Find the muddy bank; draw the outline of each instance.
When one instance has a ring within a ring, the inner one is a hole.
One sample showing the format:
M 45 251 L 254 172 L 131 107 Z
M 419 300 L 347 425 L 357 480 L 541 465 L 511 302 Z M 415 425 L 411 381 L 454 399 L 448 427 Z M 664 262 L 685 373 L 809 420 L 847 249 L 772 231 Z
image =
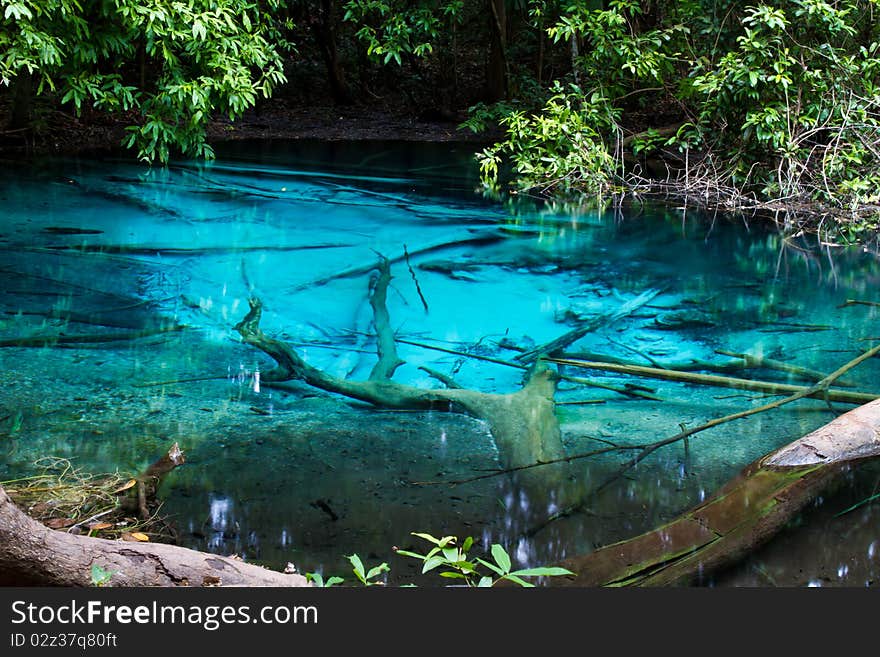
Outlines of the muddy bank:
M 233 121 L 218 117 L 210 123 L 207 130 L 207 141 L 214 146 L 223 142 L 245 140 L 299 140 L 306 139 L 331 141 L 390 140 L 430 142 L 459 142 L 488 143 L 499 137 L 500 133 L 487 132 L 478 135 L 458 127 L 465 117 L 464 112 L 456 113 L 424 111 L 418 114 L 404 109 L 395 110 L 382 106 L 357 105 L 337 106 L 330 104 L 305 106 L 282 99 L 275 99 Z M 78 117 L 68 112 L 55 110 L 47 114 L 39 131 L 0 131 L 0 158 L 9 159 L 45 155 L 83 155 L 96 156 L 125 153 L 135 160 L 136 152 L 121 147 L 126 127 L 136 123 L 138 117 L 121 115 L 112 116 L 99 112 L 86 110 Z M 8 108 L 0 105 L 0 126 L 7 124 Z

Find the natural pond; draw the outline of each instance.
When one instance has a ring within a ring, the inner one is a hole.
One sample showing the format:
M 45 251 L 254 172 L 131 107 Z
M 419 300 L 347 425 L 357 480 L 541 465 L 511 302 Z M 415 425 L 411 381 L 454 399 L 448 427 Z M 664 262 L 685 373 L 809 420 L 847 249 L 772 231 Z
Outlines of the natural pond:
M 561 365 L 554 407 L 566 456 L 615 449 L 569 462 L 564 499 L 534 468 L 524 488 L 509 474 L 489 475 L 511 461 L 486 420 L 443 408 L 401 410 L 373 405 L 298 381 L 272 382 L 275 362 L 236 331 L 254 297 L 262 301 L 261 331 L 289 345 L 307 364 L 341 381 L 369 381 L 378 355 L 370 293 L 377 285 L 380 257 L 389 258 L 391 278 L 385 305 L 400 360 L 392 380 L 431 391 L 453 386 L 487 393 L 512 394 L 523 387 L 523 353 L 582 326 L 591 327 L 565 351 L 589 361 L 602 360 L 807 386 L 880 341 L 880 257 L 863 248 L 826 244 L 810 235 L 786 236 L 766 220 L 703 215 L 671 205 L 631 204 L 619 210 L 573 209 L 529 201 L 500 203 L 479 195 L 471 145 L 306 141 L 225 145 L 214 162 L 176 161 L 166 168 L 147 168 L 120 157 L 0 162 L 0 482 L 35 473 L 45 457 L 62 458 L 88 472 L 139 472 L 177 441 L 188 460 L 166 478 L 159 496 L 183 546 L 237 556 L 273 567 L 352 577 L 346 556 L 357 552 L 368 565 L 389 562 L 389 584 L 440 585 L 444 580 L 419 577 L 419 563 L 393 553 L 394 546 L 423 551 L 411 531 L 474 537 L 477 552 L 501 542 L 520 567 L 549 564 L 652 529 L 701 501 L 753 460 L 815 429 L 853 407 L 853 403 L 807 399 L 713 428 L 658 450 L 624 473 L 619 468 L 642 446 L 721 416 L 767 403 L 767 393 L 652 379 Z M 880 467 L 870 461 L 852 472 L 772 541 L 737 567 L 703 582 L 711 585 L 871 586 L 880 578 L 880 502 L 857 505 L 880 490 Z M 880 393 L 880 363 L 875 357 L 845 375 L 839 390 Z M 568 501 L 588 499 L 576 512 L 548 522 Z

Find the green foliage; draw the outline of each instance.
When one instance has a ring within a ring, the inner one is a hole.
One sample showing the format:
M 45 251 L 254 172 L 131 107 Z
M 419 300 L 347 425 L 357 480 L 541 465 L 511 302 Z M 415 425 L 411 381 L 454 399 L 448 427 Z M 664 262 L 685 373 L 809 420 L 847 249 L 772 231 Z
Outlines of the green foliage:
M 528 113 L 522 110 L 514 110 L 503 116 L 500 120 L 506 131 L 506 139 L 482 151 L 478 157 L 483 182 L 491 189 L 497 189 L 504 160 L 508 161 L 513 169 L 515 187 L 524 190 L 537 189 L 563 194 L 576 190 L 600 195 L 610 183 L 616 162 L 603 137 L 618 132 L 617 118 L 619 114 L 599 90 L 587 96 L 575 84 L 564 90 L 559 83 L 552 88 L 553 93 L 539 113 Z
M 352 565 L 354 574 L 364 586 L 380 585 L 385 583 L 376 579 L 383 574 L 390 571 L 388 564 L 384 562 L 379 565 L 372 568 L 367 571 L 361 559 L 356 553 L 348 557 Z
M 279 50 L 287 45 L 278 37 L 267 12 L 280 6 L 280 0 L 268 0 L 264 8 L 251 0 L 192 0 L 185 2 L 153 0 L 0 0 L 0 82 L 7 86 L 18 76 L 28 72 L 38 78 L 38 93 L 57 92 L 63 104 L 71 104 L 79 113 L 87 103 L 104 112 L 135 112 L 136 125 L 130 126 L 124 145 L 137 149 L 140 160 L 167 162 L 173 149 L 193 157 L 211 157 L 211 149 L 205 142 L 205 127 L 214 112 L 235 119 L 285 80 Z M 134 63 L 141 60 L 143 74 Z
M 868 0 L 819 0 L 765 1 L 750 5 L 728 1 L 693 0 L 640 3 L 629 0 L 604 2 L 528 2 L 529 17 L 537 28 L 556 10 L 559 16 L 545 30 L 556 47 L 578 53 L 569 76 L 579 84 L 566 87 L 561 77 L 551 82 L 544 104 L 474 107 L 465 126 L 478 131 L 494 120 L 506 129 L 505 139 L 479 154 L 484 184 L 497 191 L 501 171 L 509 167 L 514 188 L 568 195 L 575 191 L 595 194 L 626 180 L 617 148 L 632 110 L 642 112 L 635 126 L 642 131 L 628 142 L 628 153 L 639 156 L 670 147 L 688 153 L 689 183 L 736 190 L 743 196 L 856 211 L 880 202 L 880 32 L 873 18 L 876 2 Z M 660 135 L 661 124 L 644 124 L 644 110 L 656 104 L 674 109 L 683 125 L 672 137 Z
M 367 55 L 374 60 L 387 64 L 392 61 L 399 65 L 403 64 L 403 57 L 410 54 L 420 58 L 433 52 L 434 44 L 444 29 L 460 23 L 463 7 L 463 0 L 448 0 L 444 2 L 423 1 L 419 2 L 385 2 L 377 0 L 349 0 L 345 5 L 344 21 L 355 24 L 358 28 L 355 36 L 366 46 Z
M 423 562 L 422 574 L 436 570 L 442 578 L 461 580 L 466 586 L 490 587 L 502 580 L 507 580 L 524 587 L 531 587 L 535 585 L 522 578 L 573 575 L 569 570 L 557 567 L 542 567 L 513 570 L 510 557 L 500 544 L 491 545 L 492 561 L 479 558 L 471 559 L 468 554 L 473 545 L 473 539 L 468 536 L 459 547 L 455 536 L 436 538 L 429 534 L 412 532 L 412 534 L 431 543 L 434 547 L 424 555 L 395 548 L 397 554 L 418 559 Z M 359 582 L 365 586 L 385 585 L 380 576 L 391 571 L 386 561 L 367 570 L 362 560 L 356 553 L 347 557 L 351 563 L 353 572 Z M 344 582 L 343 578 L 334 576 L 325 580 L 321 573 L 306 573 L 307 580 L 317 587 L 331 587 Z M 488 569 L 489 574 L 484 574 L 479 568 Z
M 662 83 L 673 70 L 676 56 L 674 38 L 679 31 L 688 31 L 684 26 L 677 24 L 660 29 L 652 29 L 641 32 L 634 28 L 634 20 L 644 12 L 643 3 L 626 0 L 611 0 L 606 10 L 590 8 L 593 3 L 574 3 L 567 14 L 562 16 L 557 24 L 547 29 L 547 33 L 555 42 L 566 41 L 572 38 L 582 38 L 589 41 L 590 47 L 577 63 L 590 82 L 600 88 L 611 97 L 623 94 L 636 83 Z
M 362 560 L 356 553 L 347 557 L 352 565 L 352 570 L 357 579 L 365 586 L 384 585 L 384 581 L 378 579 L 384 574 L 391 571 L 388 564 L 384 562 L 379 565 L 367 570 L 364 565 Z M 307 580 L 317 587 L 322 587 L 326 588 L 341 584 L 345 581 L 342 577 L 332 576 L 325 580 L 322 574 L 317 572 L 306 573 Z
M 710 66 L 702 61 L 695 66 L 687 98 L 699 111 L 699 125 L 707 142 L 733 166 L 734 181 L 756 186 L 765 197 L 811 199 L 842 206 L 876 202 L 879 177 L 876 145 L 880 136 L 880 101 L 877 84 L 879 42 L 859 43 L 859 26 L 866 18 L 867 2 L 839 2 L 834 5 L 817 0 L 795 0 L 791 2 L 759 5 L 745 9 L 735 47 Z
M 480 558 L 470 559 L 468 554 L 473 545 L 473 537 L 467 537 L 459 547 L 457 537 L 451 536 L 436 538 L 430 534 L 413 532 L 413 535 L 423 539 L 434 546 L 425 555 L 398 549 L 396 553 L 423 561 L 422 574 L 438 569 L 441 577 L 458 580 L 470 587 L 490 587 L 502 580 L 511 581 L 523 587 L 531 587 L 535 585 L 522 578 L 531 577 L 573 575 L 569 570 L 557 567 L 541 567 L 511 571 L 512 565 L 510 557 L 501 545 L 495 543 L 491 547 L 492 562 Z M 480 567 L 487 569 L 491 574 L 481 572 Z
M 90 575 L 91 585 L 97 587 L 102 587 L 107 586 L 112 578 L 118 571 L 106 570 L 97 564 L 93 564 L 90 571 Z
M 327 588 L 344 582 L 343 578 L 336 576 L 331 576 L 325 581 L 322 574 L 317 572 L 307 573 L 306 577 L 308 581 L 313 583 L 316 587 L 323 587 Z

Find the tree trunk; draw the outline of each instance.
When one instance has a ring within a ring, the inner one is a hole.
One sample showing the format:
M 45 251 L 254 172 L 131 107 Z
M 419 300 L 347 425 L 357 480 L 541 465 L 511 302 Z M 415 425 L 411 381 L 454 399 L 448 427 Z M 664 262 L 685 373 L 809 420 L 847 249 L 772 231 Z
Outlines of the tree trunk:
M 113 586 L 308 586 L 307 578 L 296 574 L 283 574 L 235 559 L 171 545 L 133 542 L 93 538 L 50 529 L 28 516 L 16 506 L 0 486 L 0 586 L 91 586 L 91 568 L 95 565 L 112 574 L 106 585 Z
M 331 94 L 335 103 L 339 105 L 348 105 L 353 102 L 352 95 L 345 78 L 344 70 L 339 58 L 336 40 L 335 16 L 336 10 L 335 0 L 321 0 L 321 8 L 318 19 L 313 25 L 313 30 L 326 67 Z
M 507 17 L 505 0 L 487 0 L 490 11 L 490 40 L 486 72 L 486 102 L 494 102 L 507 98 L 509 79 L 507 51 Z
M 559 586 L 662 586 L 690 584 L 745 556 L 778 532 L 836 478 L 865 459 L 880 456 L 880 400 L 875 400 L 843 415 L 804 437 L 755 461 L 709 499 L 661 527 L 631 539 L 604 547 L 594 552 L 565 560 L 560 565 L 577 574 L 573 577 L 553 577 L 548 584 Z
M 13 84 L 12 104 L 8 129 L 11 130 L 23 130 L 31 126 L 33 110 L 33 75 L 22 70 L 14 79 Z

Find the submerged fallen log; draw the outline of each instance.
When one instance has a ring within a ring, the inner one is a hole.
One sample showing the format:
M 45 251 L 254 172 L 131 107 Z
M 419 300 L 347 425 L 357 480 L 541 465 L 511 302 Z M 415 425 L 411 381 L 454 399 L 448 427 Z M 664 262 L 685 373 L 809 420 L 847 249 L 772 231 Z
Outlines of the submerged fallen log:
M 57 345 L 78 344 L 92 344 L 119 341 L 130 341 L 162 334 L 186 330 L 188 326 L 175 324 L 169 326 L 126 332 L 67 335 L 37 336 L 25 336 L 0 340 L 0 348 L 13 347 L 52 347 Z
M 633 365 L 627 365 L 563 358 L 546 357 L 545 361 L 567 366 L 626 374 L 641 377 L 653 378 L 678 382 L 754 391 L 772 394 L 795 394 L 808 388 L 802 386 L 738 378 L 662 369 Z M 880 397 L 880 393 L 867 393 L 833 389 L 829 388 L 812 393 L 808 396 L 835 402 L 858 404 L 865 404 Z
M 880 455 L 880 399 L 850 411 L 817 430 L 755 461 L 707 500 L 664 525 L 634 538 L 610 545 L 588 554 L 567 559 L 558 565 L 575 572 L 576 576 L 550 578 L 551 586 L 665 586 L 690 584 L 738 560 L 773 536 L 837 477 L 866 459 Z
M 564 453 L 561 431 L 555 412 L 554 396 L 558 379 L 554 371 L 541 362 L 530 367 L 520 366 L 525 372 L 523 386 L 515 392 L 500 394 L 458 388 L 426 389 L 392 381 L 395 371 L 404 363 L 397 353 L 395 337 L 386 305 L 386 291 L 391 280 L 390 259 L 382 257 L 373 268 L 379 271 L 369 290 L 377 342 L 377 362 L 366 380 L 354 380 L 340 377 L 311 365 L 287 343 L 268 336 L 261 330 L 262 302 L 257 298 L 249 299 L 250 311 L 235 327 L 244 342 L 262 351 L 276 362 L 276 367 L 263 375 L 261 380 L 270 383 L 300 380 L 313 387 L 382 408 L 404 410 L 437 410 L 445 412 L 462 412 L 487 422 L 503 467 L 514 467 L 532 463 L 554 461 L 542 474 L 525 473 L 519 483 L 545 495 L 550 491 L 564 499 L 563 491 L 569 480 L 567 464 L 560 460 Z
M 524 352 L 515 357 L 516 361 L 523 364 L 533 363 L 543 355 L 554 355 L 585 336 L 601 327 L 609 325 L 630 315 L 643 306 L 647 304 L 657 296 L 663 290 L 651 288 L 645 291 L 638 296 L 630 300 L 614 310 L 580 322 L 578 326 L 555 339 Z

